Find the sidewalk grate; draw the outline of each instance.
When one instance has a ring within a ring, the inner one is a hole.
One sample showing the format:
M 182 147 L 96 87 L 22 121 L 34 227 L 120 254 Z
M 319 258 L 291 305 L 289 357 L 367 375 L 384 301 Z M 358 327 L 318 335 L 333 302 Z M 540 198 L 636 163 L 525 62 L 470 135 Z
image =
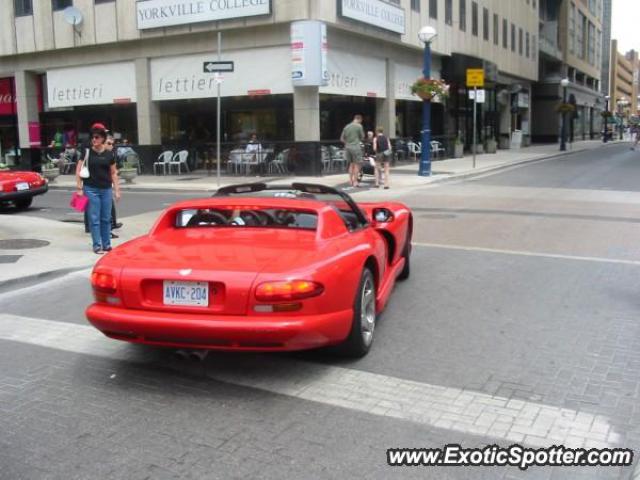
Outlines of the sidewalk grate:
M 43 240 L 31 239 L 5 239 L 0 241 L 0 249 L 11 250 L 30 249 L 35 248 L 39 248 L 47 246 L 51 243 Z

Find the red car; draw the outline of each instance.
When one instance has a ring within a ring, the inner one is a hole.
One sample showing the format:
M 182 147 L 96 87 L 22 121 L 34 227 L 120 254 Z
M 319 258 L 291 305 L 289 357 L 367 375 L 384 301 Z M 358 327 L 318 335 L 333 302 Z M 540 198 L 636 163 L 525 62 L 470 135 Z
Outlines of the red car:
M 86 311 L 87 319 L 108 337 L 131 342 L 178 348 L 257 351 L 301 350 L 334 345 L 349 356 L 362 356 L 368 352 L 373 341 L 376 318 L 388 301 L 396 280 L 408 278 L 412 230 L 412 214 L 404 204 L 388 202 L 356 204 L 346 193 L 320 185 L 294 183 L 289 186 L 273 186 L 257 183 L 223 188 L 212 198 L 181 201 L 166 209 L 148 234 L 121 245 L 103 257 L 94 267 L 91 278 L 95 301 Z
M 31 204 L 34 196 L 46 193 L 48 189 L 48 184 L 46 179 L 36 172 L 24 171 L 0 171 L 0 204 L 12 202 L 18 209 L 27 209 Z

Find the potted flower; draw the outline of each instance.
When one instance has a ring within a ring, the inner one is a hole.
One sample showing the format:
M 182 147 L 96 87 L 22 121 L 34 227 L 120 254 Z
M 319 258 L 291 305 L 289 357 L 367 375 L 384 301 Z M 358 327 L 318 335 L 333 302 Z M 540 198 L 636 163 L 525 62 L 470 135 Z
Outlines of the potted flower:
M 455 140 L 454 141 L 454 158 L 462 158 L 464 153 L 464 144 L 460 136 L 456 136 Z
M 60 169 L 53 162 L 48 156 L 46 162 L 42 164 L 42 176 L 46 178 L 49 182 L 53 182 L 60 174 Z
M 486 153 L 496 153 L 497 151 L 497 142 L 494 137 L 488 137 L 486 140 L 485 145 L 485 149 Z
M 124 179 L 126 183 L 134 183 L 133 180 L 137 175 L 137 168 L 134 166 L 129 164 L 125 161 L 123 164 L 122 168 L 119 169 L 118 172 L 119 177 Z
M 448 96 L 449 86 L 442 80 L 426 78 L 419 78 L 411 85 L 411 92 L 424 100 L 441 99 Z
M 575 112 L 576 108 L 574 104 L 568 103 L 561 103 L 556 107 L 556 111 L 561 114 L 571 113 Z

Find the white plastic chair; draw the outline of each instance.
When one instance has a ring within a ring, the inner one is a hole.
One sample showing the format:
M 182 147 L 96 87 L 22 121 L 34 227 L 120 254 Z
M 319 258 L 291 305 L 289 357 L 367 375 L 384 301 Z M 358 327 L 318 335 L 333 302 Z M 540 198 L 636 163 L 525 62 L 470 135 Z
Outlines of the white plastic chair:
M 268 165 L 268 170 L 270 174 L 278 173 L 282 174 L 286 174 L 287 170 L 286 168 L 288 160 L 289 149 L 285 149 L 276 155 L 276 156 Z
M 408 147 L 409 154 L 413 155 L 415 160 L 417 161 L 417 157 L 421 154 L 421 150 L 420 145 L 414 142 L 408 142 L 407 145 L 407 149 Z
M 173 156 L 173 151 L 169 150 L 161 153 L 156 161 L 153 165 L 154 175 L 157 174 L 157 167 L 161 165 L 163 172 L 165 176 L 167 172 L 167 167 L 170 163 Z
M 441 142 L 435 140 L 430 142 L 430 152 L 436 156 L 436 158 L 439 158 L 439 154 L 442 152 L 446 152 L 446 149 L 442 146 Z
M 172 168 L 175 164 L 177 166 L 179 176 L 181 173 L 181 166 L 184 165 L 186 172 L 190 172 L 187 161 L 189 152 L 186 150 L 181 150 L 175 154 L 169 163 L 169 172 L 172 173 Z

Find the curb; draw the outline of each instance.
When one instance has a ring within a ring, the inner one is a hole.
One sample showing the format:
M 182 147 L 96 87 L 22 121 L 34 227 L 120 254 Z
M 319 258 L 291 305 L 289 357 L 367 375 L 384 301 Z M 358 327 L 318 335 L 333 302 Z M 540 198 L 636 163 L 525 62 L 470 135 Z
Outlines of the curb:
M 437 178 L 424 185 L 442 183 L 480 176 L 485 174 L 507 169 L 532 163 L 547 161 L 587 151 L 593 151 L 607 147 L 608 145 L 604 144 L 597 147 L 588 149 L 584 148 L 561 153 L 555 153 L 550 155 L 507 163 L 484 168 L 479 170 L 475 170 L 471 171 L 448 175 L 441 178 Z
M 87 265 L 47 271 L 7 280 L 0 281 L 0 294 L 35 285 L 45 281 L 52 280 L 74 272 L 93 267 L 93 264 L 87 264 Z
M 587 151 L 597 150 L 613 145 L 617 145 L 623 142 L 617 142 L 598 145 L 593 148 L 583 148 L 544 156 L 505 163 L 480 169 L 466 171 L 449 175 L 425 177 L 430 179 L 429 181 L 414 185 L 407 185 L 406 188 L 414 188 L 428 185 L 455 181 L 463 179 L 476 177 L 491 172 L 495 172 L 517 166 L 549 160 Z M 192 184 L 183 188 L 179 188 L 146 186 L 139 184 L 127 184 L 119 186 L 122 191 L 150 192 L 159 193 L 170 193 L 183 192 L 187 194 L 195 192 L 210 193 L 216 192 L 218 188 L 213 185 L 209 185 L 205 186 L 197 184 Z M 70 186 L 50 184 L 48 189 L 67 191 L 75 190 L 75 186 Z M 322 179 L 326 177 L 319 176 L 318 179 L 322 184 Z

